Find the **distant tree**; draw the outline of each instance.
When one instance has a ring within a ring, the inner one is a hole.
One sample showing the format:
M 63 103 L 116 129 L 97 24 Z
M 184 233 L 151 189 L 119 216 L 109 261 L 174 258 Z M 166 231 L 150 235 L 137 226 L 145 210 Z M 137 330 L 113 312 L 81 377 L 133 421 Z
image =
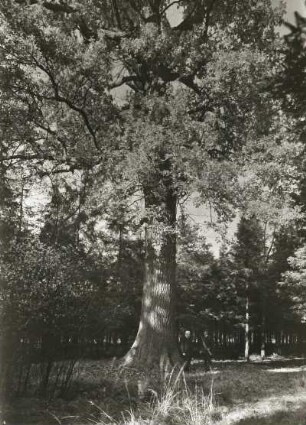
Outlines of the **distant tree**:
M 1 315 L 3 344 L 1 344 L 3 352 L 2 360 L 4 369 L 1 381 L 3 386 L 10 385 L 21 367 L 38 361 L 49 364 L 51 369 L 52 362 L 63 359 L 63 345 L 65 341 L 83 336 L 87 325 L 87 317 L 88 307 L 96 289 L 90 279 L 90 265 L 83 254 L 74 250 L 70 247 L 63 248 L 45 245 L 33 237 L 23 241 L 19 241 L 11 246 L 10 261 L 3 262 L 1 273 L 3 280 L 3 284 L 1 288 Z M 45 377 L 44 389 L 46 389 L 49 373 Z
M 3 254 L 12 240 L 17 233 L 18 211 L 18 207 L 17 198 L 12 189 L 10 184 L 9 179 L 6 168 L 3 163 L 0 166 L 0 221 L 0 243 L 1 248 L 0 252 Z
M 203 330 L 209 319 L 210 311 L 214 311 L 214 307 L 209 299 L 215 278 L 216 261 L 204 236 L 200 234 L 199 226 L 193 225 L 185 218 L 183 222 L 182 216 L 179 221 L 180 235 L 178 241 L 177 270 L 178 295 L 178 317 L 182 326 Z
M 290 32 L 285 37 L 285 45 L 283 50 L 284 60 L 281 62 L 276 75 L 272 80 L 274 95 L 282 101 L 282 109 L 291 115 L 294 120 L 291 125 L 291 131 L 300 142 L 301 146 L 300 150 L 300 154 L 297 159 L 297 163 L 299 174 L 296 178 L 297 184 L 297 190 L 292 191 L 292 197 L 298 206 L 300 206 L 304 215 L 306 212 L 306 183 L 305 174 L 306 158 L 305 151 L 306 121 L 305 117 L 306 109 L 306 102 L 304 94 L 306 86 L 306 78 L 305 74 L 306 64 L 306 17 L 301 16 L 297 11 L 295 14 L 295 25 L 288 23 L 285 24 L 288 28 Z M 305 219 L 298 223 L 300 237 L 305 240 Z
M 216 259 L 205 239 L 201 233 L 198 226 L 193 226 L 189 223 L 180 233 L 180 237 L 178 242 L 177 277 L 179 289 L 179 318 L 186 322 L 185 327 L 189 326 L 202 331 L 211 327 L 212 324 L 219 323 L 228 323 L 232 326 L 241 321 L 239 306 L 241 305 L 237 301 L 237 289 L 231 276 L 232 270 L 232 264 L 229 256 L 225 249 L 221 250 L 220 257 Z
M 288 270 L 289 266 L 288 259 L 293 256 L 295 252 L 301 244 L 301 240 L 298 227 L 294 221 L 291 225 L 280 228 L 276 233 L 275 236 L 274 246 L 268 267 L 267 273 L 269 284 L 267 288 L 267 302 L 270 307 L 268 319 L 271 326 L 274 329 L 282 330 L 288 322 L 292 321 L 291 308 L 292 304 L 290 299 L 287 295 L 285 291 L 280 290 L 279 283 L 282 279 L 282 275 Z
M 283 95 L 284 105 L 299 118 L 301 119 L 301 124 L 305 127 L 304 117 L 306 108 L 306 102 L 303 93 L 306 87 L 306 79 L 305 75 L 306 61 L 306 17 L 301 16 L 298 12 L 295 12 L 295 25 L 287 22 L 285 24 L 289 30 L 289 34 L 285 35 L 285 41 L 286 43 L 284 53 L 285 57 L 280 69 L 277 80 L 277 87 L 278 95 Z
M 49 201 L 45 208 L 44 222 L 40 234 L 40 241 L 49 246 L 59 250 L 72 249 L 76 255 L 75 261 L 78 262 L 78 253 L 82 252 L 88 264 L 89 279 L 95 290 L 95 297 L 90 301 L 87 325 L 87 333 L 93 338 L 97 338 L 113 329 L 121 329 L 128 334 L 135 331 L 135 322 L 139 314 L 141 287 L 139 283 L 143 278 L 143 241 L 140 235 L 131 237 L 131 211 L 117 209 L 118 205 L 115 201 L 113 195 L 111 204 L 106 190 L 100 194 L 98 205 L 94 184 L 89 173 L 78 173 L 74 176 L 56 176 L 51 177 L 52 184 L 49 195 Z
M 295 319 L 297 323 L 304 318 L 303 307 L 303 262 L 305 239 L 306 186 L 305 171 L 305 147 L 306 123 L 305 119 L 306 107 L 304 92 L 306 85 L 306 18 L 295 12 L 295 24 L 286 23 L 290 33 L 285 36 L 284 60 L 280 69 L 273 81 L 275 95 L 282 100 L 283 109 L 292 116 L 294 120 L 292 128 L 301 144 L 300 154 L 297 159 L 297 168 L 299 172 L 296 177 L 297 187 L 291 194 L 296 205 L 300 207 L 302 215 L 296 221 L 294 227 L 285 228 L 279 233 L 271 269 L 272 279 L 276 282 L 281 281 L 280 287 L 280 297 L 284 317 L 289 321 L 293 319 L 292 314 L 298 313 Z
M 300 321 L 305 322 L 306 320 L 306 250 L 305 245 L 296 251 L 294 256 L 289 257 L 288 261 L 290 269 L 283 274 L 280 284 L 281 291 L 290 299 L 291 303 L 291 308 L 294 313 L 298 316 Z
M 244 303 L 244 317 L 243 321 L 245 332 L 245 358 L 248 359 L 250 352 L 250 323 L 254 322 L 252 315 L 252 310 L 254 310 L 254 292 L 256 292 L 256 287 L 260 286 L 262 278 L 261 271 L 264 258 L 264 233 L 260 223 L 256 216 L 246 217 L 242 216 L 240 220 L 236 234 L 236 242 L 232 245 L 231 254 L 233 259 L 232 270 L 232 274 L 236 285 L 237 291 Z M 263 292 L 263 287 L 259 289 Z

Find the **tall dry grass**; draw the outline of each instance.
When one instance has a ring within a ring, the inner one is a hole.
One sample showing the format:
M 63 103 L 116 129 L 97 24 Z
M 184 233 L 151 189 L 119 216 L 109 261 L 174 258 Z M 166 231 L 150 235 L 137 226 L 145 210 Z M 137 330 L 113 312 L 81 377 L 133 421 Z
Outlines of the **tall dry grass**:
M 216 405 L 213 393 L 213 380 L 211 383 L 209 394 L 205 394 L 203 388 L 197 386 L 190 390 L 185 378 L 184 372 L 180 371 L 178 375 L 170 374 L 159 392 L 152 390 L 148 390 L 151 394 L 151 399 L 148 403 L 143 403 L 137 410 L 133 409 L 122 413 L 122 417 L 120 420 L 112 418 L 102 409 L 98 406 L 96 406 L 99 411 L 100 417 L 95 425 L 208 425 L 212 424 L 216 411 Z

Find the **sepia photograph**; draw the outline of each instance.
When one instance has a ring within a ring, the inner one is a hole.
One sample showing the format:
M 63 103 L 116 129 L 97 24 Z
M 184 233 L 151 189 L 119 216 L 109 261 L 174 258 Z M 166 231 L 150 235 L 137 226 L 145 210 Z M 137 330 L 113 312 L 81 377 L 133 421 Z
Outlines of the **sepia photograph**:
M 306 425 L 306 0 L 0 0 L 0 425 Z

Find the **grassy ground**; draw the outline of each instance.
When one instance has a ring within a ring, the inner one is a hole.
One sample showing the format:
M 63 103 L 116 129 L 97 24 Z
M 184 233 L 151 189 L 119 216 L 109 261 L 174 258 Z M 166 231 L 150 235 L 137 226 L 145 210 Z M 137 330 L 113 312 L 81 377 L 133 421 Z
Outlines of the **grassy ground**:
M 306 360 L 271 359 L 266 361 L 247 364 L 243 362 L 214 362 L 211 371 L 205 372 L 202 362 L 195 362 L 190 373 L 173 387 L 168 384 L 160 396 L 149 391 L 147 399 L 139 401 L 137 394 L 138 378 L 135 374 L 118 376 L 115 365 L 109 361 L 88 361 L 80 365 L 77 376 L 69 397 L 65 400 L 59 399 L 48 402 L 37 398 L 24 398 L 16 399 L 3 406 L 3 420 L 8 425 L 50 425 L 54 424 L 75 425 L 94 423 L 104 424 L 109 423 L 120 425 L 140 425 L 144 424 L 155 425 L 206 425 L 306 425 Z M 149 395 L 154 399 L 154 403 L 149 404 Z

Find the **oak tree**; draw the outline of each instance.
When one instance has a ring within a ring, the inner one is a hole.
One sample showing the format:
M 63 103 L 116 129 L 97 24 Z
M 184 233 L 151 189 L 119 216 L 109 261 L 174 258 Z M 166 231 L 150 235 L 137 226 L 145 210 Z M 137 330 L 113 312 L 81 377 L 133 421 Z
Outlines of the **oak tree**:
M 3 0 L 0 7 L 1 17 L 0 33 L 1 53 L 1 161 L 7 164 L 23 160 L 42 175 L 88 170 L 94 173 L 96 182 L 103 186 L 111 182 L 113 189 L 126 201 L 140 197 L 137 224 L 145 230 L 145 270 L 141 319 L 135 341 L 125 358 L 125 364 L 149 367 L 173 365 L 182 362 L 177 348 L 175 322 L 176 264 L 177 204 L 193 193 L 197 193 L 199 204 L 209 203 L 223 221 L 231 218 L 239 197 L 239 167 L 244 160 L 243 149 L 249 141 L 265 136 L 271 125 L 268 112 L 269 100 L 259 89 L 264 76 L 271 72 L 278 36 L 274 29 L 280 22 L 281 12 L 273 10 L 270 0 L 257 1 L 183 0 L 178 1 L 156 0 L 64 0 Z M 174 13 L 179 19 L 177 25 L 172 18 Z

